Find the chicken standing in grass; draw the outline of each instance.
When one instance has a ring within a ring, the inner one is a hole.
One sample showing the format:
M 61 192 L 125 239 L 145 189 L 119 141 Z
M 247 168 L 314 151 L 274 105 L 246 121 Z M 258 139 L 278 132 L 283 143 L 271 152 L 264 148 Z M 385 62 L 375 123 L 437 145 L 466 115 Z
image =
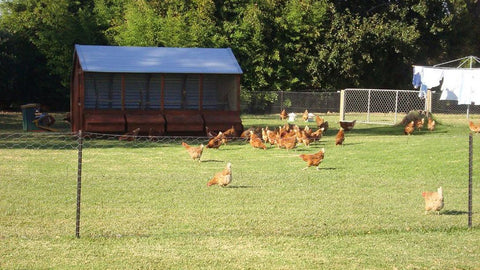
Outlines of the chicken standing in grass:
M 317 116 L 315 118 L 317 126 L 318 130 L 319 129 L 323 128 L 323 132 L 326 132 L 328 128 L 328 121 L 325 121 L 324 118 L 319 118 L 321 117 Z
M 411 122 L 407 124 L 404 128 L 404 134 L 407 135 L 411 135 L 414 131 L 414 121 L 411 121 Z
M 302 154 L 298 156 L 305 161 L 306 161 L 308 166 L 303 169 L 304 170 L 312 166 L 315 166 L 318 171 L 319 169 L 319 164 L 323 161 L 324 157 L 325 150 L 323 147 L 320 151 L 314 154 Z
M 308 121 L 308 117 L 309 113 L 307 109 L 306 109 L 303 114 L 302 117 L 302 118 L 306 123 Z
M 222 144 L 225 139 L 225 138 L 222 132 L 219 132 L 218 135 L 213 138 L 209 140 L 206 147 L 209 148 L 214 148 L 218 149 Z
M 255 148 L 260 148 L 265 150 L 267 149 L 266 146 L 258 136 L 252 131 L 250 133 L 250 145 Z
M 335 141 L 335 145 L 343 145 L 343 143 L 345 139 L 344 135 L 344 131 L 343 128 L 340 128 L 336 136 Z
M 424 120 L 425 122 L 424 118 L 422 118 L 420 119 L 415 121 L 415 126 L 419 132 L 423 127 L 424 125 Z
M 480 125 L 476 125 L 471 121 L 469 121 L 469 128 L 472 132 L 477 133 L 479 133 L 480 131 Z
M 216 173 L 213 178 L 209 181 L 208 180 L 207 186 L 216 185 L 220 185 L 218 186 L 224 187 L 231 183 L 232 179 L 232 175 L 231 162 L 227 163 L 226 167 L 223 171 L 219 172 Z
M 287 114 L 285 109 L 283 109 L 280 114 L 280 119 L 283 120 L 287 119 Z
M 438 187 L 437 192 L 422 192 L 422 197 L 424 198 L 425 202 L 425 214 L 426 214 L 430 211 L 436 211 L 438 215 L 440 211 L 444 206 L 444 202 L 443 191 L 442 187 Z
M 184 142 L 182 142 L 182 146 L 184 146 L 187 151 L 192 159 L 197 161 L 200 162 L 200 159 L 203 152 L 204 146 L 203 144 L 197 147 L 191 146 Z

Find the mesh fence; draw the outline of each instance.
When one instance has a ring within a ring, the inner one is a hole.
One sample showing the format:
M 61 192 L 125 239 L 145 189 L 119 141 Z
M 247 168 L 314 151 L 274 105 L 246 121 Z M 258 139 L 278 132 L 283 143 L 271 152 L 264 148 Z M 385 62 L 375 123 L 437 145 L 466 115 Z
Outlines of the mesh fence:
M 44 133 L 0 133 L 0 185 L 3 209 L 0 215 L 0 225 L 10 233 L 14 233 L 17 227 L 27 231 L 42 230 L 45 236 L 62 234 L 73 235 L 74 227 L 83 228 L 91 235 L 96 233 L 109 237 L 118 234 L 141 235 L 145 230 L 145 224 L 155 227 L 155 219 L 159 218 L 159 211 L 173 207 L 180 213 L 176 218 L 182 219 L 182 203 L 189 203 L 189 199 L 199 200 L 201 195 L 196 192 L 195 188 L 188 188 L 188 179 L 182 179 L 183 171 L 193 172 L 201 178 L 206 179 L 212 174 L 191 163 L 185 168 L 185 161 L 189 159 L 180 143 L 184 141 L 196 145 L 208 143 L 208 137 L 146 137 L 126 138 L 120 135 L 85 133 L 81 139 L 78 134 Z M 237 155 L 239 150 L 248 142 L 240 138 L 235 138 L 227 143 L 222 151 L 212 150 L 204 160 L 207 167 L 221 167 L 221 156 Z M 174 192 L 175 200 L 159 201 L 160 191 L 164 193 Z M 436 138 L 444 141 L 465 141 L 465 138 L 443 136 Z M 161 184 L 166 181 L 178 181 L 174 185 L 182 188 L 175 189 Z M 287 150 L 272 150 L 284 159 L 289 156 Z M 74 214 L 82 208 L 82 219 Z M 439 160 L 447 165 L 449 160 Z M 464 152 L 467 146 L 462 143 Z M 379 140 L 382 136 L 373 136 Z M 78 203 L 81 194 L 81 198 L 82 204 Z M 137 224 L 138 219 L 143 222 Z

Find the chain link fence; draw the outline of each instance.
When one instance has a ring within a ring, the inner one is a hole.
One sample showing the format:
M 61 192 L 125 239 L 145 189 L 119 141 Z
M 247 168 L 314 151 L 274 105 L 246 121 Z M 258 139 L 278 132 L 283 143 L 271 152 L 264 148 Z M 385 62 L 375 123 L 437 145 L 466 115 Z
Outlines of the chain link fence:
M 258 114 L 277 114 L 284 109 L 288 112 L 303 113 L 306 109 L 310 112 L 317 113 L 343 113 L 342 120 L 352 120 L 356 119 L 360 122 L 392 125 L 401 121 L 405 114 L 412 110 L 425 110 L 429 109 L 433 114 L 464 114 L 466 119 L 480 115 L 480 105 L 459 105 L 457 101 L 440 100 L 441 92 L 432 92 L 429 100 L 418 97 L 419 92 L 414 90 L 373 89 L 345 89 L 347 94 L 344 101 L 344 107 L 341 109 L 341 91 L 329 90 L 331 91 L 293 92 L 279 91 L 277 92 L 271 91 L 251 93 L 248 101 L 244 101 L 242 108 L 243 113 Z
M 440 100 L 441 92 L 437 91 L 432 93 L 432 113 L 447 114 L 465 114 L 466 118 L 470 118 L 470 115 L 480 115 L 480 105 L 469 105 L 461 104 L 459 105 L 457 101 L 445 100 Z
M 427 110 L 427 100 L 418 97 L 418 91 L 406 90 L 365 89 L 346 89 L 342 91 L 341 108 L 341 120 L 357 120 L 358 122 L 378 124 L 388 124 L 393 125 L 399 122 L 409 112 L 413 110 Z
M 340 103 L 340 96 L 339 92 L 332 90 L 333 91 L 311 92 L 298 92 L 276 91 L 278 92 L 271 91 L 250 93 L 249 100 L 242 103 L 242 111 L 246 113 L 257 114 L 277 114 L 284 109 L 290 112 L 302 112 L 307 109 L 310 111 L 319 113 L 338 112 Z

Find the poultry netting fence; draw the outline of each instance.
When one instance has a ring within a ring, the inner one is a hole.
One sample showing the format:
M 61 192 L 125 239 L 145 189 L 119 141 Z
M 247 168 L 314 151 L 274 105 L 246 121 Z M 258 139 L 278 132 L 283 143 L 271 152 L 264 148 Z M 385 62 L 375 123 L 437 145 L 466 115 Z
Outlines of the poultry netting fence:
M 2 201 L 0 217 L 1 227 L 27 226 L 38 229 L 53 230 L 46 233 L 55 234 L 57 229 L 74 232 L 76 237 L 80 237 L 80 228 L 102 231 L 104 235 L 116 235 L 115 229 L 119 224 L 128 223 L 130 232 L 121 233 L 135 235 L 135 231 L 142 231 L 142 222 L 150 222 L 149 207 L 158 210 L 167 207 L 176 207 L 180 213 L 189 202 L 188 195 L 179 190 L 169 188 L 156 192 L 151 189 L 163 181 L 188 181 L 178 177 L 186 167 L 196 166 L 197 176 L 206 180 L 213 170 L 204 172 L 199 165 L 189 159 L 181 146 L 181 142 L 197 145 L 208 143 L 208 137 L 154 137 L 140 136 L 136 138 L 127 138 L 117 135 L 92 133 L 0 133 L 0 186 Z M 221 160 L 213 156 L 218 155 L 237 155 L 233 149 L 225 146 L 222 150 L 211 150 L 203 160 L 206 167 L 213 168 L 225 166 Z M 469 168 L 469 226 L 472 226 L 472 176 L 474 172 L 472 162 L 473 149 L 465 144 L 461 151 L 470 155 L 470 163 L 456 165 Z M 151 204 L 155 197 L 163 193 L 175 193 L 175 199 L 162 206 Z M 248 149 L 248 142 L 241 138 L 234 138 L 227 144 L 236 145 L 237 149 Z M 271 149 L 283 157 L 299 153 Z M 412 139 L 400 135 L 397 139 L 411 144 Z M 438 158 L 438 161 L 450 166 L 449 159 Z M 466 216 L 467 210 L 449 212 Z M 141 215 L 141 223 L 136 219 L 130 219 L 132 215 Z M 56 223 L 58 227 L 51 228 L 44 223 Z M 477 137 L 470 135 L 470 146 Z M 383 136 L 372 136 L 376 140 L 382 140 Z M 468 137 L 461 136 L 460 140 L 468 141 Z M 114 216 L 113 220 L 105 216 Z M 285 170 L 290 169 L 285 163 Z M 31 218 L 38 215 L 39 219 Z M 447 137 L 447 141 L 454 137 Z

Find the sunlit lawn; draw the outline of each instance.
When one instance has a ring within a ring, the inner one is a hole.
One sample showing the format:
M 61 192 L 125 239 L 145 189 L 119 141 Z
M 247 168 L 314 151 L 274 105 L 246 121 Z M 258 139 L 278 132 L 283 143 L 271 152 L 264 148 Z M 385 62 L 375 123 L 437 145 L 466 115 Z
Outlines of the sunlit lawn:
M 468 126 L 462 116 L 437 115 L 441 123 L 435 132 L 421 131 L 409 136 L 403 135 L 402 127 L 358 124 L 346 137 L 345 146 L 334 146 L 334 138 L 338 125 L 338 115 L 322 115 L 330 122 L 330 129 L 321 141 L 307 147 L 301 145 L 290 151 L 271 147 L 266 150 L 255 149 L 241 140 L 231 142 L 217 150 L 206 149 L 200 163 L 193 162 L 177 140 L 169 143 L 108 141 L 104 144 L 87 139 L 83 150 L 82 179 L 81 238 L 75 239 L 76 190 L 77 184 L 77 150 L 73 147 L 59 150 L 54 146 L 43 149 L 7 148 L 0 146 L 0 269 L 72 268 L 109 269 L 334 269 L 476 269 L 480 268 L 480 217 L 474 213 L 472 230 L 467 228 L 468 176 Z M 445 195 L 445 207 L 440 214 L 424 214 L 422 190 L 434 190 L 442 185 Z M 227 162 L 232 162 L 233 182 L 227 188 L 207 187 L 206 183 L 213 174 L 223 168 Z M 244 126 L 275 127 L 284 123 L 274 115 L 258 116 L 245 115 L 243 119 Z M 474 212 L 480 208 L 479 183 L 479 137 L 474 136 Z M 318 171 L 313 168 L 302 170 L 306 164 L 297 156 L 301 153 L 313 153 L 325 147 L 325 159 Z M 202 139 L 189 142 L 199 145 Z

